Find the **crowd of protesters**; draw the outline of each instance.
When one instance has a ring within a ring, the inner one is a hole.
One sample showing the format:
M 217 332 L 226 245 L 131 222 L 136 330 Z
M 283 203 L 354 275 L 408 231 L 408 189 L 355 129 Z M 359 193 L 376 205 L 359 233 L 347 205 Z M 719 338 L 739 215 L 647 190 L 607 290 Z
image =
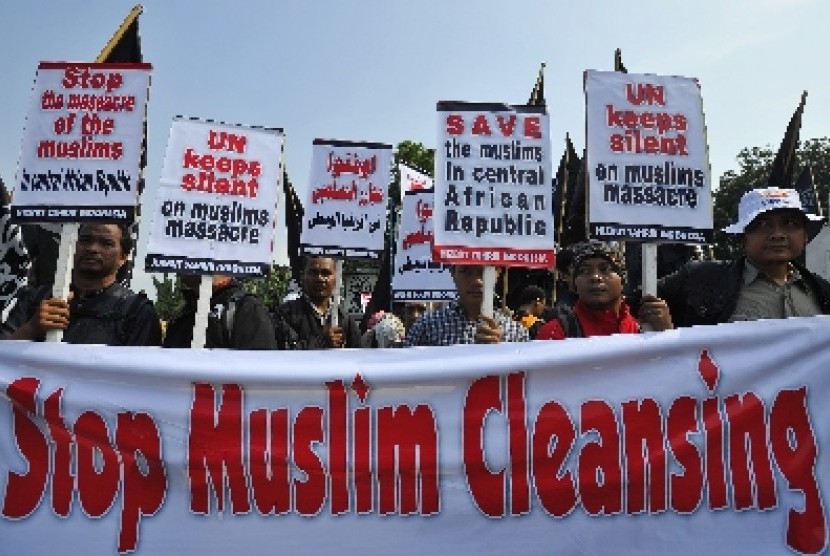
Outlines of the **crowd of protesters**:
M 796 190 L 767 188 L 749 191 L 741 199 L 736 222 L 723 230 L 740 237 L 744 254 L 732 261 L 693 261 L 658 281 L 657 295 L 643 295 L 632 301 L 624 297 L 626 273 L 621 245 L 591 240 L 573 245 L 560 255 L 560 268 L 569 292 L 551 307 L 544 290 L 532 284 L 521 292 L 520 305 L 512 315 L 499 310 L 490 316 L 482 312 L 485 293 L 482 266 L 456 265 L 450 268 L 458 298 L 431 311 L 424 303 L 406 303 L 398 314 L 382 311 L 368 317 L 363 335 L 355 319 L 331 301 L 336 284 L 336 263 L 332 258 L 313 256 L 305 259 L 301 295 L 270 308 L 229 276 L 213 275 L 205 347 L 237 349 L 313 349 L 422 346 L 550 340 L 667 330 L 676 327 L 750 320 L 811 316 L 830 313 L 830 283 L 799 264 L 808 242 L 823 225 L 822 218 L 804 209 Z M 114 224 L 86 224 L 81 226 L 75 252 L 70 295 L 66 299 L 54 297 L 49 284 L 23 288 L 7 305 L 0 328 L 0 338 L 42 341 L 50 330 L 63 330 L 63 341 L 73 343 L 190 347 L 195 326 L 199 276 L 183 277 L 185 304 L 169 323 L 163 343 L 159 320 L 151 301 L 121 285 L 116 278 L 132 246 L 125 227 Z

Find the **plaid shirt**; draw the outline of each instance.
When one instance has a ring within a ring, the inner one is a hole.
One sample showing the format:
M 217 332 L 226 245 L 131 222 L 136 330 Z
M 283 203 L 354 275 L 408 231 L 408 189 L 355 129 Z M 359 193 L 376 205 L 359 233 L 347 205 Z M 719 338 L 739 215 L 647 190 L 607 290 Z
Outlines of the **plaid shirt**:
M 475 332 L 478 322 L 469 320 L 458 301 L 452 301 L 448 306 L 440 310 L 431 312 L 424 315 L 413 324 L 407 334 L 405 342 L 405 346 L 445 346 L 457 344 L 474 344 Z M 528 331 L 520 324 L 499 313 L 495 313 L 495 319 L 501 327 L 503 334 L 503 342 L 514 342 L 529 341 Z

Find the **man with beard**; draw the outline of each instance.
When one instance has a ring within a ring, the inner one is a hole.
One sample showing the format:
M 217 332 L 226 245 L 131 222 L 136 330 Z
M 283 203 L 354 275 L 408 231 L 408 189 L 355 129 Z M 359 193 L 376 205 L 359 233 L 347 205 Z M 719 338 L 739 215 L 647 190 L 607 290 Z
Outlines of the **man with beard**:
M 80 226 L 75 252 L 70 297 L 66 299 L 52 297 L 51 285 L 24 288 L 12 301 L 13 305 L 6 320 L 0 326 L 0 337 L 7 339 L 18 339 L 42 341 L 49 330 L 64 330 L 63 341 L 68 343 L 120 345 L 161 345 L 160 322 L 152 303 L 144 294 L 136 294 L 116 281 L 116 273 L 126 261 L 132 246 L 132 241 L 125 226 L 114 224 L 91 223 Z
M 797 190 L 772 187 L 746 192 L 741 199 L 738 210 L 738 221 L 722 230 L 741 237 L 745 255 L 731 261 L 698 261 L 690 263 L 658 282 L 658 295 L 667 300 L 675 325 L 686 326 L 763 319 L 773 319 L 830 314 L 830 284 L 798 263 L 809 240 L 817 234 L 823 222 L 820 216 L 808 213 L 803 207 Z
M 342 306 L 338 307 L 338 325 L 332 325 L 332 306 L 331 302 L 336 280 L 336 264 L 333 258 L 314 256 L 306 257 L 303 275 L 303 293 L 299 298 L 283 303 L 278 310 L 277 320 L 282 320 L 290 331 L 296 334 L 296 342 L 287 342 L 281 337 L 279 326 L 276 332 L 278 344 L 294 344 L 286 347 L 297 349 L 322 349 L 346 347 L 351 348 L 360 347 L 361 336 L 358 324 L 344 310 Z
M 622 255 L 612 246 L 601 241 L 589 241 L 573 245 L 572 284 L 577 297 L 573 307 L 557 306 L 554 310 L 553 318 L 540 328 L 536 339 L 555 340 L 579 337 L 604 336 L 615 334 L 638 333 L 641 329 L 640 324 L 631 313 L 623 295 L 623 287 L 625 274 Z M 648 323 L 651 329 L 660 331 L 672 328 L 671 316 L 664 301 L 653 296 L 644 296 L 643 304 L 644 321 Z

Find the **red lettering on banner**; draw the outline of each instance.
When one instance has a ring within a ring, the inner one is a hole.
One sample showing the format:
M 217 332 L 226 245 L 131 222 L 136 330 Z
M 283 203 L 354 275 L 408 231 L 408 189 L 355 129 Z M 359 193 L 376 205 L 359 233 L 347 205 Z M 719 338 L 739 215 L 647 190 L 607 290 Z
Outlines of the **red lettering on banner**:
M 755 507 L 762 510 L 776 506 L 775 485 L 767 448 L 766 419 L 763 403 L 754 393 L 748 393 L 741 396 L 732 395 L 724 399 L 729 426 L 729 460 L 730 474 L 733 487 L 733 501 L 735 508 L 740 510 Z M 747 443 L 751 448 L 747 453 Z
M 353 430 L 354 446 L 354 455 L 356 511 L 362 514 L 369 513 L 374 509 L 373 498 L 372 450 L 372 431 L 371 410 L 367 406 L 355 409 Z
M 674 511 L 681 513 L 690 513 L 699 507 L 702 498 L 703 476 L 702 460 L 700 451 L 694 443 L 690 441 L 689 435 L 699 432 L 697 402 L 693 397 L 681 397 L 674 401 L 670 408 L 667 418 L 666 427 L 666 433 L 669 444 L 669 448 L 676 461 L 683 469 L 683 473 L 673 473 L 670 479 L 671 507 Z
M 287 513 L 290 509 L 290 470 L 288 466 L 289 443 L 288 424 L 288 410 L 280 409 L 270 412 L 264 409 L 259 409 L 251 412 L 249 420 L 250 455 L 250 472 L 254 503 L 258 511 L 263 515 Z
M 530 486 L 544 509 L 555 517 L 567 516 L 579 502 L 588 515 L 663 513 L 667 509 L 686 514 L 700 510 L 703 497 L 708 494 L 708 511 L 729 508 L 728 492 L 733 492 L 732 506 L 736 511 L 767 510 L 777 507 L 775 468 L 779 469 L 791 491 L 802 494 L 804 503 L 789 511 L 786 529 L 787 546 L 804 553 L 819 553 L 827 543 L 827 523 L 816 473 L 817 443 L 807 410 L 805 388 L 779 391 L 769 411 L 754 392 L 699 400 L 685 395 L 672 402 L 666 415 L 655 399 L 628 400 L 617 409 L 605 400 L 585 400 L 579 408 L 579 432 L 565 407 L 554 401 L 543 403 L 534 420 L 529 438 L 524 373 L 479 378 L 470 385 L 464 402 L 462 438 L 464 473 L 475 506 L 487 517 L 505 517 L 508 496 L 513 516 L 526 511 Z M 485 432 L 490 412 L 507 413 L 506 446 L 484 446 L 485 438 L 501 438 Z M 699 376 L 711 394 L 717 385 L 719 370 L 706 352 L 701 353 Z M 510 469 L 491 470 L 484 455 L 501 449 L 508 458 Z
M 188 449 L 188 467 L 191 490 L 191 512 L 209 514 L 208 480 L 213 484 L 218 512 L 223 510 L 226 479 L 231 493 L 231 512 L 246 513 L 250 509 L 242 457 L 242 427 L 241 388 L 236 385 L 223 385 L 219 412 L 214 414 L 214 388 L 210 385 L 197 383 L 194 387 L 194 399 L 192 408 Z
M 251 485 L 250 493 L 258 510 L 263 514 L 295 512 L 307 516 L 319 515 L 328 501 L 332 515 L 345 513 L 353 508 L 359 513 L 369 513 L 375 506 L 381 514 L 395 513 L 431 515 L 440 511 L 438 460 L 438 432 L 433 411 L 428 405 L 377 407 L 373 437 L 371 407 L 360 407 L 350 410 L 348 391 L 342 381 L 332 381 L 327 384 L 327 407 L 306 406 L 299 409 L 291 427 L 290 442 L 288 433 L 290 414 L 285 407 L 271 412 L 259 408 L 249 415 L 249 444 L 246 455 L 242 432 L 244 424 L 243 391 L 239 385 L 223 385 L 218 408 L 215 401 L 216 391 L 212 385 L 200 384 L 195 385 L 191 421 L 189 464 L 191 491 L 191 512 L 208 514 L 211 486 L 220 512 L 223 508 L 225 485 L 231 490 L 230 512 L 247 513 L 249 507 L 247 483 Z M 291 477 L 292 462 L 303 477 Z M 319 456 L 318 447 L 327 449 L 328 459 Z M 373 483 L 376 468 L 377 489 Z M 373 497 L 376 492 L 378 501 L 376 506 Z
M 314 445 L 324 441 L 323 420 L 323 410 L 318 407 L 304 407 L 299 411 L 294 424 L 293 447 L 294 461 L 299 471 L 305 475 L 305 480 L 298 480 L 294 482 L 294 494 L 297 512 L 301 515 L 310 516 L 316 515 L 321 511 L 326 499 L 326 470 L 322 460 L 314 450 Z
M 52 509 L 58 516 L 70 515 L 73 492 L 77 492 L 80 505 L 88 517 L 101 517 L 114 507 L 119 489 L 124 488 L 118 547 L 119 552 L 135 551 L 139 541 L 139 524 L 142 516 L 153 515 L 161 507 L 167 486 L 166 474 L 161 457 L 161 442 L 157 427 L 150 416 L 142 413 L 121 412 L 116 415 L 114 442 L 103 417 L 92 411 L 82 412 L 72 427 L 66 426 L 61 413 L 62 388 L 46 397 L 42 411 L 37 406 L 37 392 L 41 382 L 35 378 L 21 378 L 12 382 L 5 392 L 13 402 L 14 436 L 21 455 L 28 463 L 28 472 L 24 475 L 9 471 L 3 499 L 2 516 L 14 518 L 26 517 L 37 509 L 52 478 Z M 48 426 L 42 432 L 33 419 L 42 416 Z M 49 432 L 54 448 L 50 459 L 49 437 L 44 436 L 45 430 Z M 142 464 L 138 465 L 135 458 L 141 453 Z M 50 476 L 48 465 L 51 458 L 53 464 Z M 73 446 L 76 460 L 72 461 Z M 74 462 L 76 476 L 72 471 Z
M 557 517 L 565 516 L 573 510 L 578 500 L 572 471 L 563 468 L 563 464 L 573 447 L 576 436 L 576 427 L 564 407 L 552 400 L 542 406 L 535 420 L 532 449 L 533 457 L 533 478 L 540 502 L 547 512 Z
M 591 515 L 610 514 L 620 513 L 622 508 L 622 473 L 620 467 L 620 443 L 618 431 L 619 427 L 613 410 L 609 404 L 600 400 L 592 400 L 582 404 L 580 419 L 580 432 L 592 438 L 583 447 L 579 455 L 578 470 L 581 499 L 586 511 Z
M 530 512 L 529 460 L 528 429 L 526 421 L 525 378 L 525 373 L 515 373 L 508 376 L 507 381 L 507 410 L 509 438 L 511 492 L 511 514 L 516 516 Z
M 4 497 L 2 515 L 12 518 L 23 518 L 34 512 L 40 503 L 48 483 L 49 446 L 47 438 L 43 435 L 35 422 L 29 416 L 36 415 L 36 394 L 40 381 L 35 378 L 21 378 L 11 383 L 7 389 L 7 394 L 12 403 L 12 412 L 14 423 L 14 434 L 20 454 L 26 461 L 28 471 L 22 475 L 13 471 L 9 471 Z
M 109 432 L 103 418 L 95 412 L 87 411 L 79 416 L 74 427 L 77 443 L 77 465 L 78 469 L 77 480 L 81 506 L 90 517 L 99 517 L 105 514 L 114 502 L 118 491 L 119 481 L 118 457 L 109 442 Z M 100 463 L 100 472 L 96 463 L 96 458 Z
M 789 489 L 804 495 L 803 510 L 790 509 L 788 514 L 787 545 L 803 553 L 818 553 L 825 547 L 827 536 L 827 524 L 818 481 L 816 476 L 817 448 L 814 430 L 807 411 L 806 396 L 806 387 L 795 390 L 786 390 L 778 393 L 770 412 L 770 445 L 778 467 L 787 480 Z
M 403 515 L 419 513 L 427 515 L 439 512 L 439 491 L 437 449 L 438 439 L 432 410 L 427 405 L 418 405 L 413 409 L 407 406 L 383 407 L 377 410 L 377 455 L 378 461 L 379 511 L 382 515 L 397 512 Z M 420 498 L 420 511 L 418 502 Z
M 484 439 L 483 428 L 488 412 L 502 410 L 500 386 L 500 379 L 496 375 L 476 380 L 469 388 L 464 404 L 462 438 L 464 468 L 468 486 L 474 502 L 481 512 L 490 517 L 503 517 L 505 508 L 506 475 L 504 469 L 493 473 L 485 460 Z
M 665 450 L 663 445 L 664 433 L 662 429 L 662 416 L 657 402 L 652 399 L 628 401 L 622 404 L 625 456 L 628 463 L 626 476 L 627 492 L 627 504 L 626 511 L 631 514 L 640 513 L 646 511 L 645 495 L 649 492 L 648 511 L 653 512 L 665 511 L 666 505 L 666 489 L 667 471 Z

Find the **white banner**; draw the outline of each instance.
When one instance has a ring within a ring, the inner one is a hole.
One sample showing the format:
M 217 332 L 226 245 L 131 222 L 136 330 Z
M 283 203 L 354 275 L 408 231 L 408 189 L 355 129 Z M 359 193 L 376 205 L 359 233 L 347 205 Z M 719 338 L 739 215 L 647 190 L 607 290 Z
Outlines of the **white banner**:
M 589 216 L 591 237 L 607 239 L 631 239 L 655 242 L 711 243 L 713 226 L 711 181 L 700 87 L 696 79 L 686 78 L 588 70 L 585 77 L 587 145 L 587 173 L 589 181 Z
M 139 169 L 151 64 L 109 64 L 42 62 L 38 68 L 26 122 L 12 203 L 12 217 L 19 221 L 42 222 L 75 222 L 87 220 L 133 221 L 138 198 Z
M 81 547 L 84 554 L 345 554 L 618 554 L 816 554 L 827 548 L 827 496 L 830 485 L 830 343 L 827 317 L 728 324 L 665 332 L 549 342 L 378 350 L 334 350 L 278 353 L 40 344 L 15 341 L 0 342 L 0 532 L 4 554 L 43 554 Z
M 429 176 L 402 163 L 398 163 L 398 167 L 400 179 L 400 193 L 402 200 L 405 193 L 412 191 L 430 190 L 434 188 L 433 179 Z
M 403 199 L 392 280 L 392 291 L 393 299 L 401 301 L 415 300 L 434 301 L 452 300 L 457 297 L 456 289 L 449 270 L 449 266 L 432 260 L 434 196 L 432 190 L 407 192 Z
M 387 218 L 387 199 L 391 168 L 392 146 L 386 144 L 315 139 L 313 146 L 311 176 L 306 200 L 301 239 L 301 250 L 305 253 L 350 258 L 366 258 L 379 259 L 383 253 Z
M 532 106 L 510 106 L 503 104 L 440 101 L 438 105 L 438 148 L 435 154 L 435 244 L 433 251 L 435 260 L 450 263 L 553 268 L 553 200 L 550 143 L 550 122 L 544 107 Z
M 174 118 L 172 125 L 152 218 L 145 268 L 149 271 L 202 274 L 261 275 L 270 268 L 275 237 L 274 232 L 277 193 L 282 187 L 283 172 L 282 168 L 283 134 L 280 129 L 255 128 L 182 118 Z

